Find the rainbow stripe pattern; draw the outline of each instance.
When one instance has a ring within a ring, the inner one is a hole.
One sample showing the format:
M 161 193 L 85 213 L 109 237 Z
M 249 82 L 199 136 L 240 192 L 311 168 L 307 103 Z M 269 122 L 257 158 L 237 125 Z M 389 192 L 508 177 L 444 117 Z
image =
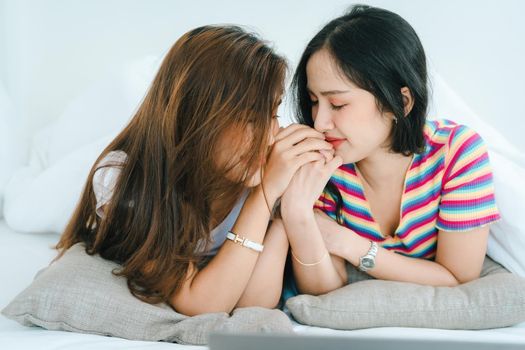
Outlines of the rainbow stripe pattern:
M 485 144 L 479 135 L 468 127 L 443 119 L 427 121 L 424 130 L 426 145 L 424 152 L 414 155 L 406 175 L 400 210 L 400 222 L 393 236 L 382 234 L 378 223 L 374 220 L 370 206 L 367 201 L 356 165 L 352 163 L 342 165 L 334 174 L 331 179 L 341 193 L 343 200 L 342 217 L 343 225 L 365 238 L 375 241 L 383 247 L 407 256 L 429 259 L 435 258 L 438 231 L 466 231 L 490 224 L 500 219 L 495 200 L 492 173 Z M 325 191 L 314 206 L 336 219 L 334 199 Z

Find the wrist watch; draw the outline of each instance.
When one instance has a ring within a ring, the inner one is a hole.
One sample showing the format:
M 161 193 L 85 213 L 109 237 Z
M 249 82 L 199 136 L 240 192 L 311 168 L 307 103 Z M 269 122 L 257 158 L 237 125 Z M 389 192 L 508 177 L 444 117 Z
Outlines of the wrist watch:
M 371 246 L 366 255 L 365 255 L 360 258 L 360 262 L 358 268 L 360 270 L 365 272 L 375 267 L 375 258 L 378 250 L 378 246 L 376 242 L 372 241 L 370 241 Z

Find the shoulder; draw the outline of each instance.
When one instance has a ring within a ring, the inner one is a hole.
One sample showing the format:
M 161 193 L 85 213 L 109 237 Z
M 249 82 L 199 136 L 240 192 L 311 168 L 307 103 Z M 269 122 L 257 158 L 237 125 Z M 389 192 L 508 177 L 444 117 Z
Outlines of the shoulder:
M 442 146 L 446 149 L 448 158 L 450 157 L 477 149 L 485 149 L 484 141 L 476 131 L 465 125 L 459 124 L 447 119 L 438 119 L 436 120 L 430 120 L 426 122 L 424 130 L 425 137 L 428 145 L 435 146 L 437 145 Z
M 426 138 L 434 142 L 450 145 L 460 142 L 465 139 L 473 137 L 477 139 L 481 139 L 478 133 L 467 125 L 462 125 L 447 119 L 438 119 L 434 120 L 430 120 L 425 123 L 424 132 Z
M 93 176 L 93 183 L 95 187 L 101 186 L 106 187 L 110 186 L 113 181 L 115 176 L 119 174 L 122 167 L 125 163 L 127 158 L 127 154 L 123 151 L 118 150 L 109 152 L 106 156 L 97 163 L 95 172 Z
M 93 189 L 97 202 L 97 214 L 101 215 L 98 210 L 109 201 L 111 197 L 122 167 L 125 163 L 127 159 L 127 154 L 122 151 L 113 151 L 110 152 L 96 164 L 96 169 L 92 181 Z
M 125 163 L 127 159 L 127 155 L 124 151 L 118 150 L 114 151 L 111 151 L 102 159 L 97 163 L 97 170 L 104 167 L 112 167 L 110 166 L 122 167 Z
M 490 179 L 492 170 L 490 166 L 489 157 L 486 145 L 480 135 L 474 130 L 468 126 L 456 123 L 446 119 L 427 121 L 425 130 L 428 135 L 429 143 L 438 144 L 441 146 L 441 152 L 444 168 L 443 180 L 449 187 L 458 185 L 461 181 L 470 181 L 476 178 Z

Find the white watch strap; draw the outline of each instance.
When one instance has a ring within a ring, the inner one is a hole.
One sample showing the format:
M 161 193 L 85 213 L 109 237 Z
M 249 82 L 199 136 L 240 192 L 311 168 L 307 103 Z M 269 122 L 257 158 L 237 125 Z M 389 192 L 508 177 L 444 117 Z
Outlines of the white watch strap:
M 236 243 L 253 250 L 258 252 L 262 252 L 264 248 L 264 246 L 260 244 L 245 238 L 234 233 L 230 231 L 230 232 L 227 233 L 226 238 Z

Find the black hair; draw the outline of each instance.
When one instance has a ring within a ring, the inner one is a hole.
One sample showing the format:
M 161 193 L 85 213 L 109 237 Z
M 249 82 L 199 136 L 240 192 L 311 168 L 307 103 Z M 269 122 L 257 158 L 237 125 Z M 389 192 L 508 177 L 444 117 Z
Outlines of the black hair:
M 392 112 L 397 120 L 392 127 L 390 148 L 392 152 L 408 155 L 422 152 L 425 144 L 423 130 L 426 119 L 428 103 L 427 70 L 424 49 L 415 31 L 405 19 L 390 11 L 365 5 L 353 5 L 348 13 L 329 22 L 313 38 L 308 44 L 301 58 L 292 81 L 298 121 L 303 124 L 313 126 L 312 105 L 307 88 L 306 66 L 312 55 L 323 49 L 327 49 L 343 75 L 360 88 L 369 92 L 374 96 L 380 111 Z M 403 87 L 409 88 L 414 104 L 409 113 L 405 117 L 403 96 L 400 92 Z M 330 181 L 326 187 L 330 194 L 335 195 L 336 203 L 341 203 L 341 194 Z M 336 212 L 340 213 L 340 205 L 338 205 Z

